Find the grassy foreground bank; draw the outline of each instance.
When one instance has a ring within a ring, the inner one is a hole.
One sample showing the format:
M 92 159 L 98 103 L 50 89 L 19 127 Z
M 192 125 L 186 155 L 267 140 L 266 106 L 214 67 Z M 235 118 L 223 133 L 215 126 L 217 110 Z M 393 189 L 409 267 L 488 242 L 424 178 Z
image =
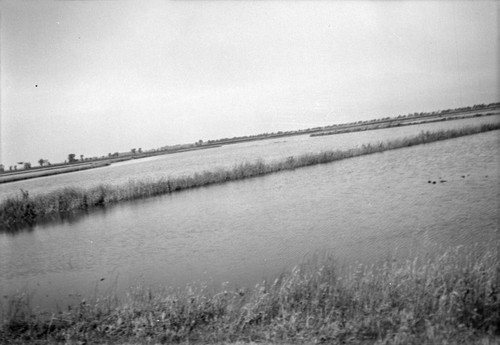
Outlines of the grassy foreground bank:
M 170 178 L 160 178 L 155 180 L 133 181 L 121 186 L 114 186 L 102 185 L 92 188 L 66 188 L 42 195 L 30 196 L 28 192 L 21 190 L 21 196 L 6 199 L 0 205 L 0 230 L 7 231 L 35 224 L 40 221 L 61 217 L 79 212 L 86 212 L 92 209 L 106 206 L 124 201 L 149 197 L 234 180 L 238 180 L 285 170 L 291 170 L 301 167 L 326 163 L 348 158 L 448 139 L 494 130 L 500 129 L 500 123 L 473 126 L 456 129 L 431 132 L 423 132 L 415 136 L 383 142 L 374 145 L 368 144 L 353 149 L 329 151 L 306 154 L 295 157 L 289 157 L 280 161 L 266 163 L 262 161 L 242 163 L 231 168 L 206 171 L 189 176 Z
M 81 303 L 67 311 L 51 315 L 44 315 L 29 308 L 22 300 L 12 301 L 7 309 L 6 320 L 0 327 L 0 343 L 19 343 L 136 343 L 222 343 L 240 341 L 275 343 L 445 344 L 492 344 L 500 342 L 500 296 L 499 275 L 500 259 L 496 249 L 475 252 L 456 248 L 434 258 L 419 258 L 407 261 L 389 261 L 380 266 L 356 266 L 341 274 L 335 261 L 329 258 L 313 260 L 282 274 L 273 281 L 264 282 L 248 290 L 225 290 L 209 293 L 205 287 L 188 287 L 182 290 L 155 292 L 142 288 L 133 289 L 122 302 L 112 298 Z

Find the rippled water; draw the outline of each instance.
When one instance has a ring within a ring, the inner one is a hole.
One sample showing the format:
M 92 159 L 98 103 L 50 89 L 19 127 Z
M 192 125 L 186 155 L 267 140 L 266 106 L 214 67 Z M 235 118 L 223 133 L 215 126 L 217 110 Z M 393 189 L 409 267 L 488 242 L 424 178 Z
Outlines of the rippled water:
M 308 135 L 295 136 L 227 145 L 221 147 L 153 157 L 116 163 L 106 167 L 59 175 L 50 176 L 4 184 L 0 184 L 0 199 L 19 194 L 21 189 L 30 191 L 30 195 L 53 190 L 68 186 L 89 187 L 102 183 L 113 184 L 122 184 L 132 179 L 157 178 L 163 176 L 177 176 L 212 169 L 218 167 L 229 167 L 242 162 L 263 159 L 268 161 L 309 152 L 317 152 L 326 150 L 349 149 L 364 144 L 416 135 L 422 131 L 458 128 L 466 126 L 500 121 L 500 115 L 490 116 L 424 124 L 335 135 L 312 137 Z
M 31 230 L 14 235 L 0 234 L 0 290 L 3 295 L 12 295 L 18 288 L 35 291 L 34 300 L 45 307 L 72 301 L 71 294 L 91 295 L 111 290 L 120 294 L 128 287 L 138 283 L 155 286 L 180 286 L 195 281 L 211 281 L 216 285 L 226 280 L 242 287 L 252 285 L 267 276 L 272 276 L 316 253 L 326 251 L 333 254 L 342 262 L 373 262 L 393 256 L 404 256 L 434 247 L 477 244 L 481 246 L 499 240 L 500 182 L 499 131 L 486 133 L 339 161 L 251 179 L 197 189 L 120 205 L 64 223 L 38 226 Z

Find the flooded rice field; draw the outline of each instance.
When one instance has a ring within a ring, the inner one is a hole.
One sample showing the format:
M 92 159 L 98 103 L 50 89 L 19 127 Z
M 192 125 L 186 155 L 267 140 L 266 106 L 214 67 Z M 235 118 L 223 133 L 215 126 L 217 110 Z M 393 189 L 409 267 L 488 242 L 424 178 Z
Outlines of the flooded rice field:
M 140 284 L 154 287 L 169 286 L 174 287 L 202 281 L 217 285 L 227 281 L 236 286 L 250 286 L 266 277 L 271 277 L 317 253 L 330 253 L 343 263 L 371 263 L 391 257 L 403 257 L 459 245 L 476 245 L 480 248 L 499 240 L 500 182 L 499 132 L 485 133 L 401 149 L 224 184 L 211 186 L 123 204 L 63 222 L 39 225 L 14 234 L 0 233 L 0 291 L 5 300 L 19 291 L 31 291 L 35 305 L 52 308 L 90 296 L 108 292 L 122 294 L 131 286 Z M 51 181 L 78 179 L 90 184 L 93 176 L 103 175 L 101 179 L 112 181 L 126 178 L 122 170 L 129 169 L 129 176 L 139 177 L 142 170 L 146 175 L 165 170 L 171 175 L 234 164 L 240 159 L 251 160 L 262 157 L 271 159 L 326 149 L 347 148 L 369 142 L 405 136 L 429 129 L 423 125 L 313 138 L 301 136 L 274 141 L 251 142 L 214 149 L 157 157 L 79 173 L 43 178 Z M 433 124 L 455 126 L 459 120 Z M 21 183 L 27 186 L 41 182 L 37 179 Z M 483 121 L 490 118 L 470 120 Z

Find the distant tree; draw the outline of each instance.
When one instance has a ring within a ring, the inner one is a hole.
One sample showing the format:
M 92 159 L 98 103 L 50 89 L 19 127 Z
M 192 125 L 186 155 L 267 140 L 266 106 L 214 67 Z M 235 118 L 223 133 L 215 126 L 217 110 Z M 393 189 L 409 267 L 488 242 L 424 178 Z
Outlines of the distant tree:
M 14 165 L 14 170 L 17 171 L 17 165 Z
M 4 172 L 5 170 L 4 165 L 2 164 L 0 164 L 0 172 Z
M 132 154 L 136 154 L 136 148 L 132 148 L 131 151 Z
M 138 153 L 142 153 L 142 148 L 138 148 Z
M 81 154 L 80 157 L 80 161 L 83 161 L 84 159 L 84 155 Z
M 29 162 L 25 162 L 24 165 L 24 169 L 30 169 L 31 167 L 31 163 Z
M 73 153 L 72 153 L 68 155 L 68 162 L 71 163 L 75 162 L 76 161 L 75 156 L 77 156 Z
M 38 161 L 39 165 L 42 167 L 44 163 L 45 162 L 43 158 L 40 158 Z

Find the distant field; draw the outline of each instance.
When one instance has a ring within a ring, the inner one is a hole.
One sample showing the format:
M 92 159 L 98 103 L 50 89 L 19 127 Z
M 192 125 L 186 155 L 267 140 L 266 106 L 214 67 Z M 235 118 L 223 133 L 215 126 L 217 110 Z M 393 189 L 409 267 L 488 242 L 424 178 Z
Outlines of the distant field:
M 67 173 L 96 168 L 107 166 L 113 163 L 135 159 L 138 159 L 161 155 L 220 147 L 224 145 L 235 144 L 250 141 L 263 140 L 275 137 L 283 137 L 299 135 L 321 136 L 380 129 L 393 127 L 414 125 L 432 122 L 454 120 L 483 116 L 500 115 L 500 109 L 497 107 L 489 107 L 484 109 L 466 110 L 447 113 L 426 114 L 413 117 L 393 118 L 371 121 L 364 121 L 363 123 L 345 124 L 302 130 L 280 133 L 282 132 L 245 137 L 239 137 L 228 139 L 223 139 L 192 146 L 149 152 L 133 155 L 128 153 L 112 158 L 107 157 L 87 162 L 67 164 L 54 164 L 53 166 L 41 167 L 35 167 L 31 169 L 23 169 L 15 171 L 7 171 L 0 174 L 0 184 L 41 177 Z

